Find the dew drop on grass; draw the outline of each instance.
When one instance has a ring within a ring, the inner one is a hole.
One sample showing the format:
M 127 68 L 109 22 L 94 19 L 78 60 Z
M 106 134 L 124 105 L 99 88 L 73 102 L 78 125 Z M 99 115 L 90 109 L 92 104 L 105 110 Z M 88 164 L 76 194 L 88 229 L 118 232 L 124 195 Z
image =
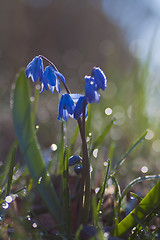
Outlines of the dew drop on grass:
M 96 159 L 98 155 L 98 149 L 94 149 L 93 154 L 93 155 Z
M 7 195 L 5 199 L 6 203 L 11 203 L 13 200 L 12 196 L 9 195 L 8 197 Z
M 38 227 L 37 223 L 33 222 L 35 223 L 32 224 L 33 228 L 37 228 Z
M 148 171 L 148 167 L 146 166 L 142 166 L 141 171 L 143 173 L 147 173 Z
M 52 151 L 56 151 L 57 149 L 57 145 L 56 144 L 52 144 L 50 148 L 51 148 Z
M 9 208 L 9 204 L 6 202 L 2 203 L 3 210 L 4 209 L 8 209 Z
M 110 108 L 106 108 L 105 110 L 105 114 L 109 116 L 110 115 L 112 114 L 112 109 Z

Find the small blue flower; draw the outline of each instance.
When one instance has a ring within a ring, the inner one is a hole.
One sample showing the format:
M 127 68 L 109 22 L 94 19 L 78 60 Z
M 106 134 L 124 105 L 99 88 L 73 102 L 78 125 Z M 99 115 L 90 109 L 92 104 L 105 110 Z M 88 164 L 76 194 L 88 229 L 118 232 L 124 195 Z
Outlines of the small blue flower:
M 59 94 L 60 92 L 60 83 L 57 75 L 58 71 L 54 71 L 56 70 L 51 66 L 47 66 L 45 69 L 42 80 L 42 87 L 41 92 L 45 91 L 44 90 L 44 89 L 48 90 L 48 87 L 53 94 L 55 87 L 57 91 Z
M 59 104 L 59 114 L 57 118 L 59 120 L 65 119 L 63 120 L 68 121 L 69 115 L 72 116 L 73 116 L 75 105 L 74 107 L 74 102 L 70 95 L 71 94 L 63 94 L 61 97 Z
M 85 95 L 88 103 L 91 103 L 95 102 L 95 99 L 98 103 L 99 102 L 100 96 L 98 92 L 97 84 L 95 83 L 95 79 L 93 77 L 89 76 L 86 76 L 84 77 L 86 82 L 85 87 Z
M 94 78 L 95 82 L 97 85 L 97 90 L 102 89 L 104 91 L 107 86 L 107 79 L 103 71 L 98 67 L 94 67 L 92 71 L 92 77 Z
M 73 155 L 75 156 L 71 156 L 68 161 L 68 166 L 72 166 L 76 164 L 79 164 L 82 160 L 83 159 L 79 156 L 77 155 Z
M 43 73 L 43 62 L 41 57 L 35 57 L 28 65 L 26 69 L 26 74 L 27 78 L 31 77 L 32 81 L 35 82 L 39 79 L 41 81 L 42 81 Z

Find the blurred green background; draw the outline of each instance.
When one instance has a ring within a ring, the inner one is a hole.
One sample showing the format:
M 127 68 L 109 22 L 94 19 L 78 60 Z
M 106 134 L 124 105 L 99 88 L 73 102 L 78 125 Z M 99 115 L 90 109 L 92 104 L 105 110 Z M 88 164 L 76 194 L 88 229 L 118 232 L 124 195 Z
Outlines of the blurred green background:
M 16 75 L 20 68 L 24 67 L 37 55 L 42 54 L 51 60 L 65 77 L 71 92 L 84 93 L 84 76 L 90 74 L 93 66 L 100 66 L 107 76 L 108 84 L 107 90 L 101 94 L 100 104 L 92 104 L 93 115 L 92 128 L 93 137 L 98 135 L 99 133 L 113 117 L 116 117 L 116 122 L 105 142 L 98 161 L 99 169 L 107 158 L 110 144 L 114 144 L 113 162 L 117 161 L 146 129 L 150 129 L 147 138 L 151 141 L 146 141 L 132 153 L 119 172 L 122 182 L 144 174 L 159 174 L 159 159 L 160 147 L 159 124 L 160 103 L 159 70 L 158 72 L 160 50 L 157 43 L 159 38 L 159 21 L 160 9 L 158 1 L 154 0 L 151 4 L 137 0 L 133 2 L 125 0 L 80 0 L 28 0 L 4 1 L 0 0 L 0 110 L 0 153 L 1 157 L 0 161 L 4 160 L 15 138 L 15 134 L 13 129 L 10 105 L 10 91 Z M 58 111 L 58 95 L 45 92 L 40 95 L 37 117 L 37 123 L 40 127 L 38 134 L 38 139 L 42 149 L 49 149 L 52 144 L 58 142 L 60 131 L 60 124 L 57 119 Z M 71 119 L 67 125 L 72 126 L 76 123 Z M 72 134 L 72 128 L 68 134 Z M 33 85 L 29 79 L 33 90 Z

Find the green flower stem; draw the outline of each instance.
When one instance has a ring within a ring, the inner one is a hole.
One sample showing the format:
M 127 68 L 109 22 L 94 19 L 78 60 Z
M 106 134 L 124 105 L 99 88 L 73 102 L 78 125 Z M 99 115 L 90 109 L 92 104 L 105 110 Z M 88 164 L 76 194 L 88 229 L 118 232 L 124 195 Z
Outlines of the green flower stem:
M 82 197 L 81 195 L 82 201 L 82 207 L 81 212 L 80 221 L 83 225 L 87 225 L 88 224 L 90 205 L 90 165 L 89 161 L 87 145 L 85 133 L 85 114 L 87 102 L 85 101 L 84 100 L 83 112 L 81 129 L 82 139 L 82 149 L 83 153 L 82 168 Z

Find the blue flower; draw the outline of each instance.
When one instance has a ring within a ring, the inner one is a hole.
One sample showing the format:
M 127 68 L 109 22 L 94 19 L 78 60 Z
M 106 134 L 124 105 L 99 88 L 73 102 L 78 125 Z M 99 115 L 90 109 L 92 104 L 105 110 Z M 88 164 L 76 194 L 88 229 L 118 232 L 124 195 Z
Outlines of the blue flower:
M 57 118 L 58 120 L 62 120 L 68 121 L 69 116 L 77 120 L 81 115 L 82 117 L 83 111 L 83 106 L 85 99 L 86 99 L 84 95 L 78 94 L 63 94 L 61 97 L 59 104 L 59 114 Z M 86 112 L 85 116 L 87 116 L 88 110 L 87 106 L 86 108 Z
M 59 72 L 55 70 L 52 66 L 47 66 L 45 69 L 42 80 L 42 87 L 41 92 L 45 91 L 44 90 L 44 89 L 48 90 L 48 87 L 53 94 L 55 87 L 57 91 L 59 94 L 60 92 L 60 83 L 58 78 L 59 74 Z
M 41 57 L 35 57 L 28 65 L 26 69 L 26 74 L 27 78 L 31 77 L 32 81 L 35 82 L 39 79 L 41 81 L 42 81 L 43 73 L 43 62 Z
M 72 166 L 76 164 L 79 164 L 82 160 L 83 159 L 79 156 L 77 155 L 73 155 L 75 156 L 71 156 L 68 161 L 68 166 Z
M 86 76 L 84 77 L 86 82 L 85 87 L 85 95 L 88 103 L 92 103 L 96 100 L 98 102 L 99 102 L 100 96 L 98 92 L 97 84 L 96 83 L 94 78 L 90 76 Z
M 44 71 L 43 68 L 43 61 L 41 56 L 37 56 L 39 57 L 35 57 L 28 65 L 26 69 L 26 74 L 27 78 L 31 77 L 33 82 L 37 82 L 38 78 L 41 83 L 41 92 L 43 92 L 46 88 L 46 90 L 50 89 L 50 90 L 53 94 L 55 87 L 58 93 L 60 93 L 60 85 L 59 78 L 65 85 L 65 79 L 63 75 L 55 68 L 52 66 L 47 66 Z
M 97 90 L 102 89 L 104 91 L 107 85 L 107 79 L 103 71 L 98 67 L 94 67 L 92 71 L 92 76 L 94 79 L 97 86 Z
M 75 105 L 74 107 L 74 102 L 70 95 L 71 94 L 63 94 L 61 97 L 59 104 L 59 114 L 57 118 L 59 120 L 65 119 L 63 120 L 68 121 L 69 115 L 72 116 L 73 116 Z

